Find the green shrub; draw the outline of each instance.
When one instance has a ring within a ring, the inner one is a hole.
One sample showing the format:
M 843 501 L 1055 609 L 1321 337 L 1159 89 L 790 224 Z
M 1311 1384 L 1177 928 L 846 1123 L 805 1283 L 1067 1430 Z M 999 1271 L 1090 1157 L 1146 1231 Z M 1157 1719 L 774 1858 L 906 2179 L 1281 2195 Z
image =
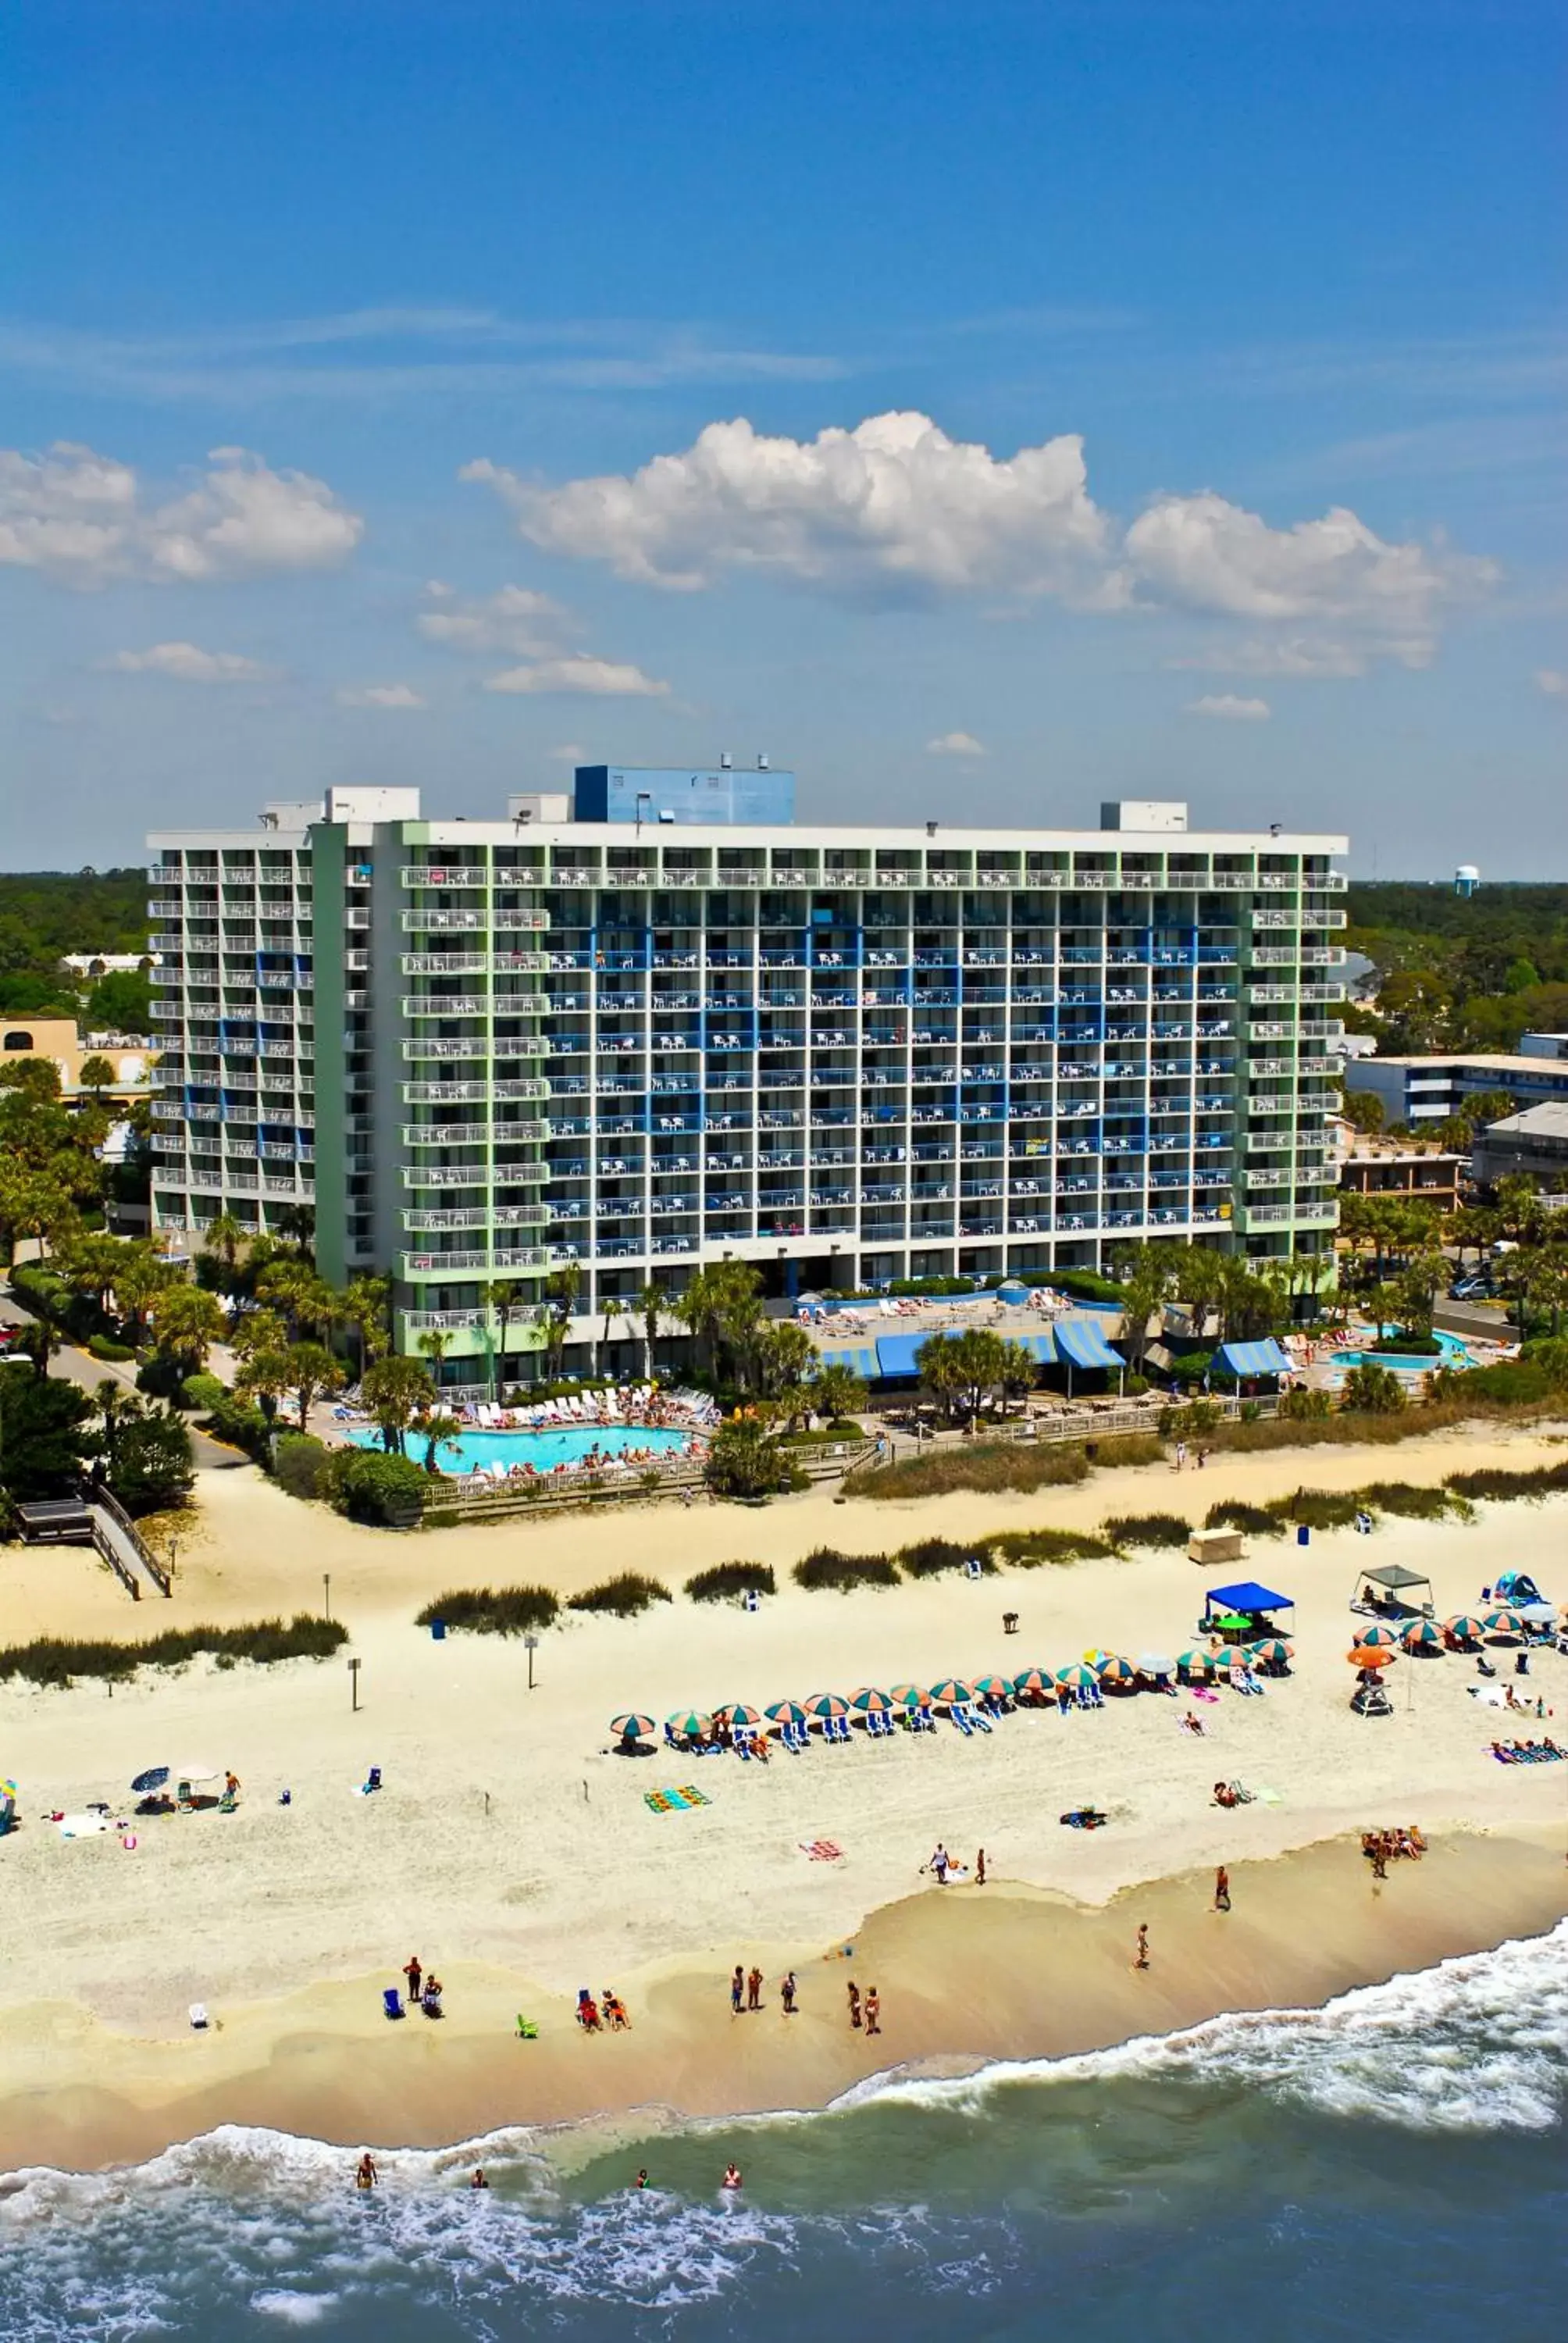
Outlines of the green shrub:
M 204 1413 L 224 1407 L 229 1399 L 229 1393 L 220 1379 L 209 1373 L 202 1372 L 186 1377 L 182 1386 L 181 1394 L 182 1403 L 187 1409 Z
M 1375 1414 L 1390 1414 L 1403 1412 L 1409 1399 L 1403 1384 L 1394 1371 L 1370 1362 L 1352 1367 L 1346 1374 L 1342 1402 L 1345 1412 Z
M 950 1571 L 960 1571 L 970 1559 L 978 1561 L 983 1572 L 995 1568 L 992 1557 L 980 1547 L 960 1545 L 938 1537 L 917 1542 L 900 1550 L 896 1558 L 903 1572 L 914 1578 L 932 1576 Z
M 712 1566 L 699 1573 L 686 1582 L 685 1592 L 691 1600 L 701 1603 L 715 1603 L 733 1599 L 749 1593 L 772 1595 L 776 1591 L 776 1577 L 771 1566 L 746 1561 L 737 1561 Z
M 419 1466 L 408 1458 L 352 1447 L 332 1452 L 318 1476 L 318 1490 L 352 1518 L 370 1524 L 412 1528 L 419 1524 L 430 1483 Z
M 1181 1517 L 1162 1513 L 1111 1516 L 1102 1524 L 1105 1536 L 1115 1545 L 1159 1548 L 1184 1548 L 1191 1534 L 1191 1525 Z
M 1486 1401 L 1507 1407 L 1533 1404 L 1550 1400 L 1562 1389 L 1553 1373 L 1537 1358 L 1519 1359 L 1453 1374 L 1453 1382 L 1461 1387 L 1454 1396 L 1473 1401 Z
M 710 1443 L 704 1467 L 705 1484 L 716 1494 L 739 1499 L 763 1499 L 779 1492 L 806 1487 L 808 1479 L 761 1424 L 750 1418 L 722 1424 Z
M 1320 1422 L 1327 1420 L 1332 1413 L 1332 1395 L 1325 1389 L 1292 1389 L 1281 1394 L 1276 1419 L 1287 1422 Z
M 213 1406 L 201 1427 L 218 1441 L 264 1462 L 268 1453 L 268 1425 L 261 1409 L 226 1394 L 221 1403 Z
M 1153 1433 L 1127 1433 L 1088 1441 L 1083 1453 L 1097 1470 L 1147 1466 L 1163 1462 L 1165 1451 L 1160 1439 Z
M 1445 1487 L 1379 1481 L 1366 1485 L 1358 1493 L 1365 1511 L 1403 1518 L 1433 1521 L 1471 1511 L 1464 1500 Z
M 1113 1556 L 1115 1549 L 1103 1538 L 1089 1532 L 1051 1528 L 994 1534 L 983 1540 L 984 1548 L 1000 1562 L 1014 1567 L 1026 1568 Z
M 624 1619 L 638 1615 L 658 1602 L 671 1602 L 670 1591 L 659 1582 L 643 1574 L 627 1572 L 569 1598 L 568 1607 L 576 1612 L 607 1614 Z
M 853 1555 L 821 1547 L 795 1564 L 792 1574 L 797 1584 L 809 1591 L 831 1588 L 844 1593 L 869 1586 L 889 1587 L 899 1583 L 900 1572 L 897 1562 L 885 1554 Z
M 535 1584 L 497 1588 L 449 1590 L 424 1606 L 416 1616 L 416 1624 L 426 1628 L 439 1619 L 452 1631 L 513 1636 L 552 1625 L 559 1613 L 559 1600 L 553 1591 Z
M 132 1347 L 98 1333 L 95 1333 L 87 1338 L 85 1347 L 93 1358 L 105 1363 L 122 1363 L 130 1362 L 137 1355 Z
M 106 1446 L 103 1461 L 104 1475 L 113 1493 L 131 1514 L 138 1516 L 183 1505 L 188 1499 L 195 1479 L 190 1437 L 183 1417 L 170 1406 L 149 1405 L 140 1415 L 122 1415 L 116 1423 L 111 1444 Z
M 1568 1337 L 1543 1337 L 1524 1343 L 1522 1348 L 1521 1363 L 1540 1370 L 1547 1378 L 1553 1390 L 1568 1389 Z
M 1444 1486 L 1463 1500 L 1534 1501 L 1568 1489 L 1568 1461 L 1557 1464 L 1521 1469 L 1490 1468 L 1457 1473 L 1446 1476 Z
M 1284 1534 L 1285 1522 L 1266 1508 L 1240 1501 L 1221 1501 L 1210 1508 L 1205 1519 L 1205 1526 L 1211 1528 L 1231 1528 L 1248 1534 L 1262 1537 L 1279 1537 Z
M 182 1393 L 185 1377 L 179 1362 L 160 1352 L 155 1352 L 142 1361 L 136 1376 L 136 1386 L 138 1391 L 152 1397 L 172 1402 L 177 1400 Z
M 1026 1273 L 1023 1281 L 1032 1286 L 1045 1286 L 1086 1299 L 1115 1302 L 1120 1308 L 1124 1301 L 1123 1289 L 1113 1281 L 1090 1270 L 1059 1269 L 1050 1271 Z
M 1423 1334 L 1399 1330 L 1393 1336 L 1381 1337 L 1365 1346 L 1369 1353 L 1402 1356 L 1440 1356 L 1443 1347 L 1434 1334 Z
M 322 1477 L 331 1453 L 320 1440 L 310 1435 L 291 1433 L 281 1435 L 276 1443 L 273 1473 L 279 1486 L 289 1495 L 304 1500 L 313 1500 L 322 1494 Z
M 84 1676 L 114 1682 L 128 1680 L 142 1666 L 176 1667 L 198 1656 L 210 1655 L 229 1665 L 245 1659 L 264 1665 L 296 1657 L 327 1658 L 347 1642 L 347 1630 L 339 1623 L 301 1613 L 287 1624 L 277 1618 L 234 1627 L 196 1626 L 164 1632 L 138 1644 L 44 1637 L 26 1644 L 0 1649 L 0 1682 L 16 1679 L 61 1688 Z
M 1283 1522 L 1322 1530 L 1351 1526 L 1364 1507 L 1359 1492 L 1334 1492 L 1301 1487 L 1289 1496 L 1271 1501 L 1270 1508 Z
M 879 1500 L 921 1497 L 961 1490 L 1033 1492 L 1045 1487 L 1071 1485 L 1086 1480 L 1091 1467 L 1081 1447 L 1033 1442 L 1004 1443 L 976 1442 L 959 1447 L 933 1448 L 921 1454 L 879 1466 L 868 1463 L 847 1475 L 841 1485 L 844 1494 Z

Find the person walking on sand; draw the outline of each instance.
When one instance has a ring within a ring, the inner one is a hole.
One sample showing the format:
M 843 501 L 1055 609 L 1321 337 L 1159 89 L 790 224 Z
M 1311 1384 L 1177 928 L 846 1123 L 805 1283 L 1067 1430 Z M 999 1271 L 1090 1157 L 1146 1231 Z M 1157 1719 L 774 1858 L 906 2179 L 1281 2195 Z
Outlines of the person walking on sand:
M 783 2015 L 787 2016 L 796 2014 L 797 1981 L 795 1974 L 791 1969 L 781 1981 L 780 1991 Z
M 742 1966 L 738 1963 L 733 1973 L 730 1985 L 732 2014 L 739 2015 L 742 2011 L 745 1987 L 745 1978 Z
M 1140 1923 L 1137 1927 L 1134 1968 L 1139 1971 L 1147 1971 L 1151 1966 L 1148 1943 L 1149 1934 L 1148 1925 Z
M 950 1864 L 950 1858 L 943 1844 L 939 1843 L 930 1860 L 929 1867 L 936 1878 L 939 1885 L 945 1885 Z
M 747 2011 L 758 2011 L 761 2006 L 760 1996 L 764 1977 L 759 1967 L 754 1966 L 747 1977 Z
M 1213 1908 L 1216 1912 L 1228 1913 L 1231 1908 L 1231 1897 L 1228 1868 L 1222 1864 L 1216 1868 Z
M 1187 1448 L 1184 1441 L 1178 1441 L 1175 1450 L 1175 1461 L 1174 1469 L 1178 1472 L 1182 1470 L 1186 1463 Z
M 879 2035 L 879 1997 L 877 1989 L 874 1986 L 868 1990 L 864 2004 L 865 2031 L 868 2036 Z
M 849 2023 L 852 2029 L 860 2030 L 862 2023 L 860 1999 L 859 1990 L 854 1981 L 849 1980 L 847 1986 Z
M 976 1862 L 975 1883 L 978 1886 L 986 1885 L 986 1857 L 983 1847 L 978 1851 Z

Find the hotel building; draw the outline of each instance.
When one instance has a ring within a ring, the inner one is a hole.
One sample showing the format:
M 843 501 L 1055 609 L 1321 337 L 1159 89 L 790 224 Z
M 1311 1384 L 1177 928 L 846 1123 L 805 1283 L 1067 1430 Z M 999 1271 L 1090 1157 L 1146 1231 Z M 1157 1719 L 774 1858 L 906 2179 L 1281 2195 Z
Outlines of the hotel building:
M 197 1232 L 224 1211 L 253 1229 L 290 1225 L 310 1205 L 323 1274 L 388 1273 L 401 1349 L 438 1329 L 445 1383 L 487 1390 L 504 1310 L 508 1381 L 526 1377 L 549 1272 L 571 1261 L 581 1276 L 568 1366 L 638 1358 L 632 1302 L 649 1282 L 675 1292 L 702 1262 L 730 1255 L 756 1263 L 773 1295 L 930 1274 L 1097 1267 L 1117 1243 L 1148 1237 L 1267 1255 L 1331 1244 L 1338 1172 L 1332 1151 L 1344 838 L 1191 830 L 1181 805 L 1113 804 L 1096 830 L 795 826 L 789 774 L 720 768 L 702 774 L 583 768 L 574 798 L 514 798 L 506 820 L 425 820 L 415 790 L 335 788 L 322 804 L 269 806 L 257 831 L 158 834 L 149 840 L 157 1033 L 155 1225 Z

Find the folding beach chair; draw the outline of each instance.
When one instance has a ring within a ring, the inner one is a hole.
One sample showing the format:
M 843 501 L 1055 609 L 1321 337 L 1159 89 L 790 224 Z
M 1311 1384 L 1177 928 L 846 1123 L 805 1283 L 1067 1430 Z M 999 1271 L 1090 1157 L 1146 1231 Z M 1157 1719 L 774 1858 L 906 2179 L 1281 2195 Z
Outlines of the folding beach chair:
M 400 1990 L 395 1987 L 384 1988 L 382 1994 L 384 2015 L 389 2020 L 399 2020 L 406 2015 Z

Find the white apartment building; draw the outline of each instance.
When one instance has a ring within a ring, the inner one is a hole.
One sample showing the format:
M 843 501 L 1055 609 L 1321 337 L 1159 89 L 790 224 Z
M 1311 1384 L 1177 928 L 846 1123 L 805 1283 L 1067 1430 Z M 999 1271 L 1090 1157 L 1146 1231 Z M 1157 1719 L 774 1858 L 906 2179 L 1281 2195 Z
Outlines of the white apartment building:
M 795 826 L 789 776 L 735 776 L 585 769 L 572 820 L 563 799 L 516 799 L 505 821 L 424 821 L 414 791 L 332 790 L 324 806 L 270 807 L 257 833 L 156 835 L 149 842 L 160 1059 L 155 1222 L 198 1231 L 222 1209 L 258 1229 L 313 1205 L 320 1264 L 336 1280 L 371 1267 L 393 1277 L 400 1345 L 437 1334 L 445 1382 L 487 1388 L 504 1332 L 508 1381 L 543 1339 L 531 1317 L 552 1270 L 575 1262 L 580 1282 L 569 1365 L 635 1337 L 630 1305 L 649 1282 L 673 1293 L 708 1259 L 750 1260 L 775 1295 L 932 1274 L 1098 1266 L 1119 1242 L 1144 1237 L 1272 1253 L 1332 1242 L 1336 1175 L 1329 1133 L 1338 1040 L 1343 837 L 1188 830 L 1182 806 L 1110 806 L 1098 830 Z

